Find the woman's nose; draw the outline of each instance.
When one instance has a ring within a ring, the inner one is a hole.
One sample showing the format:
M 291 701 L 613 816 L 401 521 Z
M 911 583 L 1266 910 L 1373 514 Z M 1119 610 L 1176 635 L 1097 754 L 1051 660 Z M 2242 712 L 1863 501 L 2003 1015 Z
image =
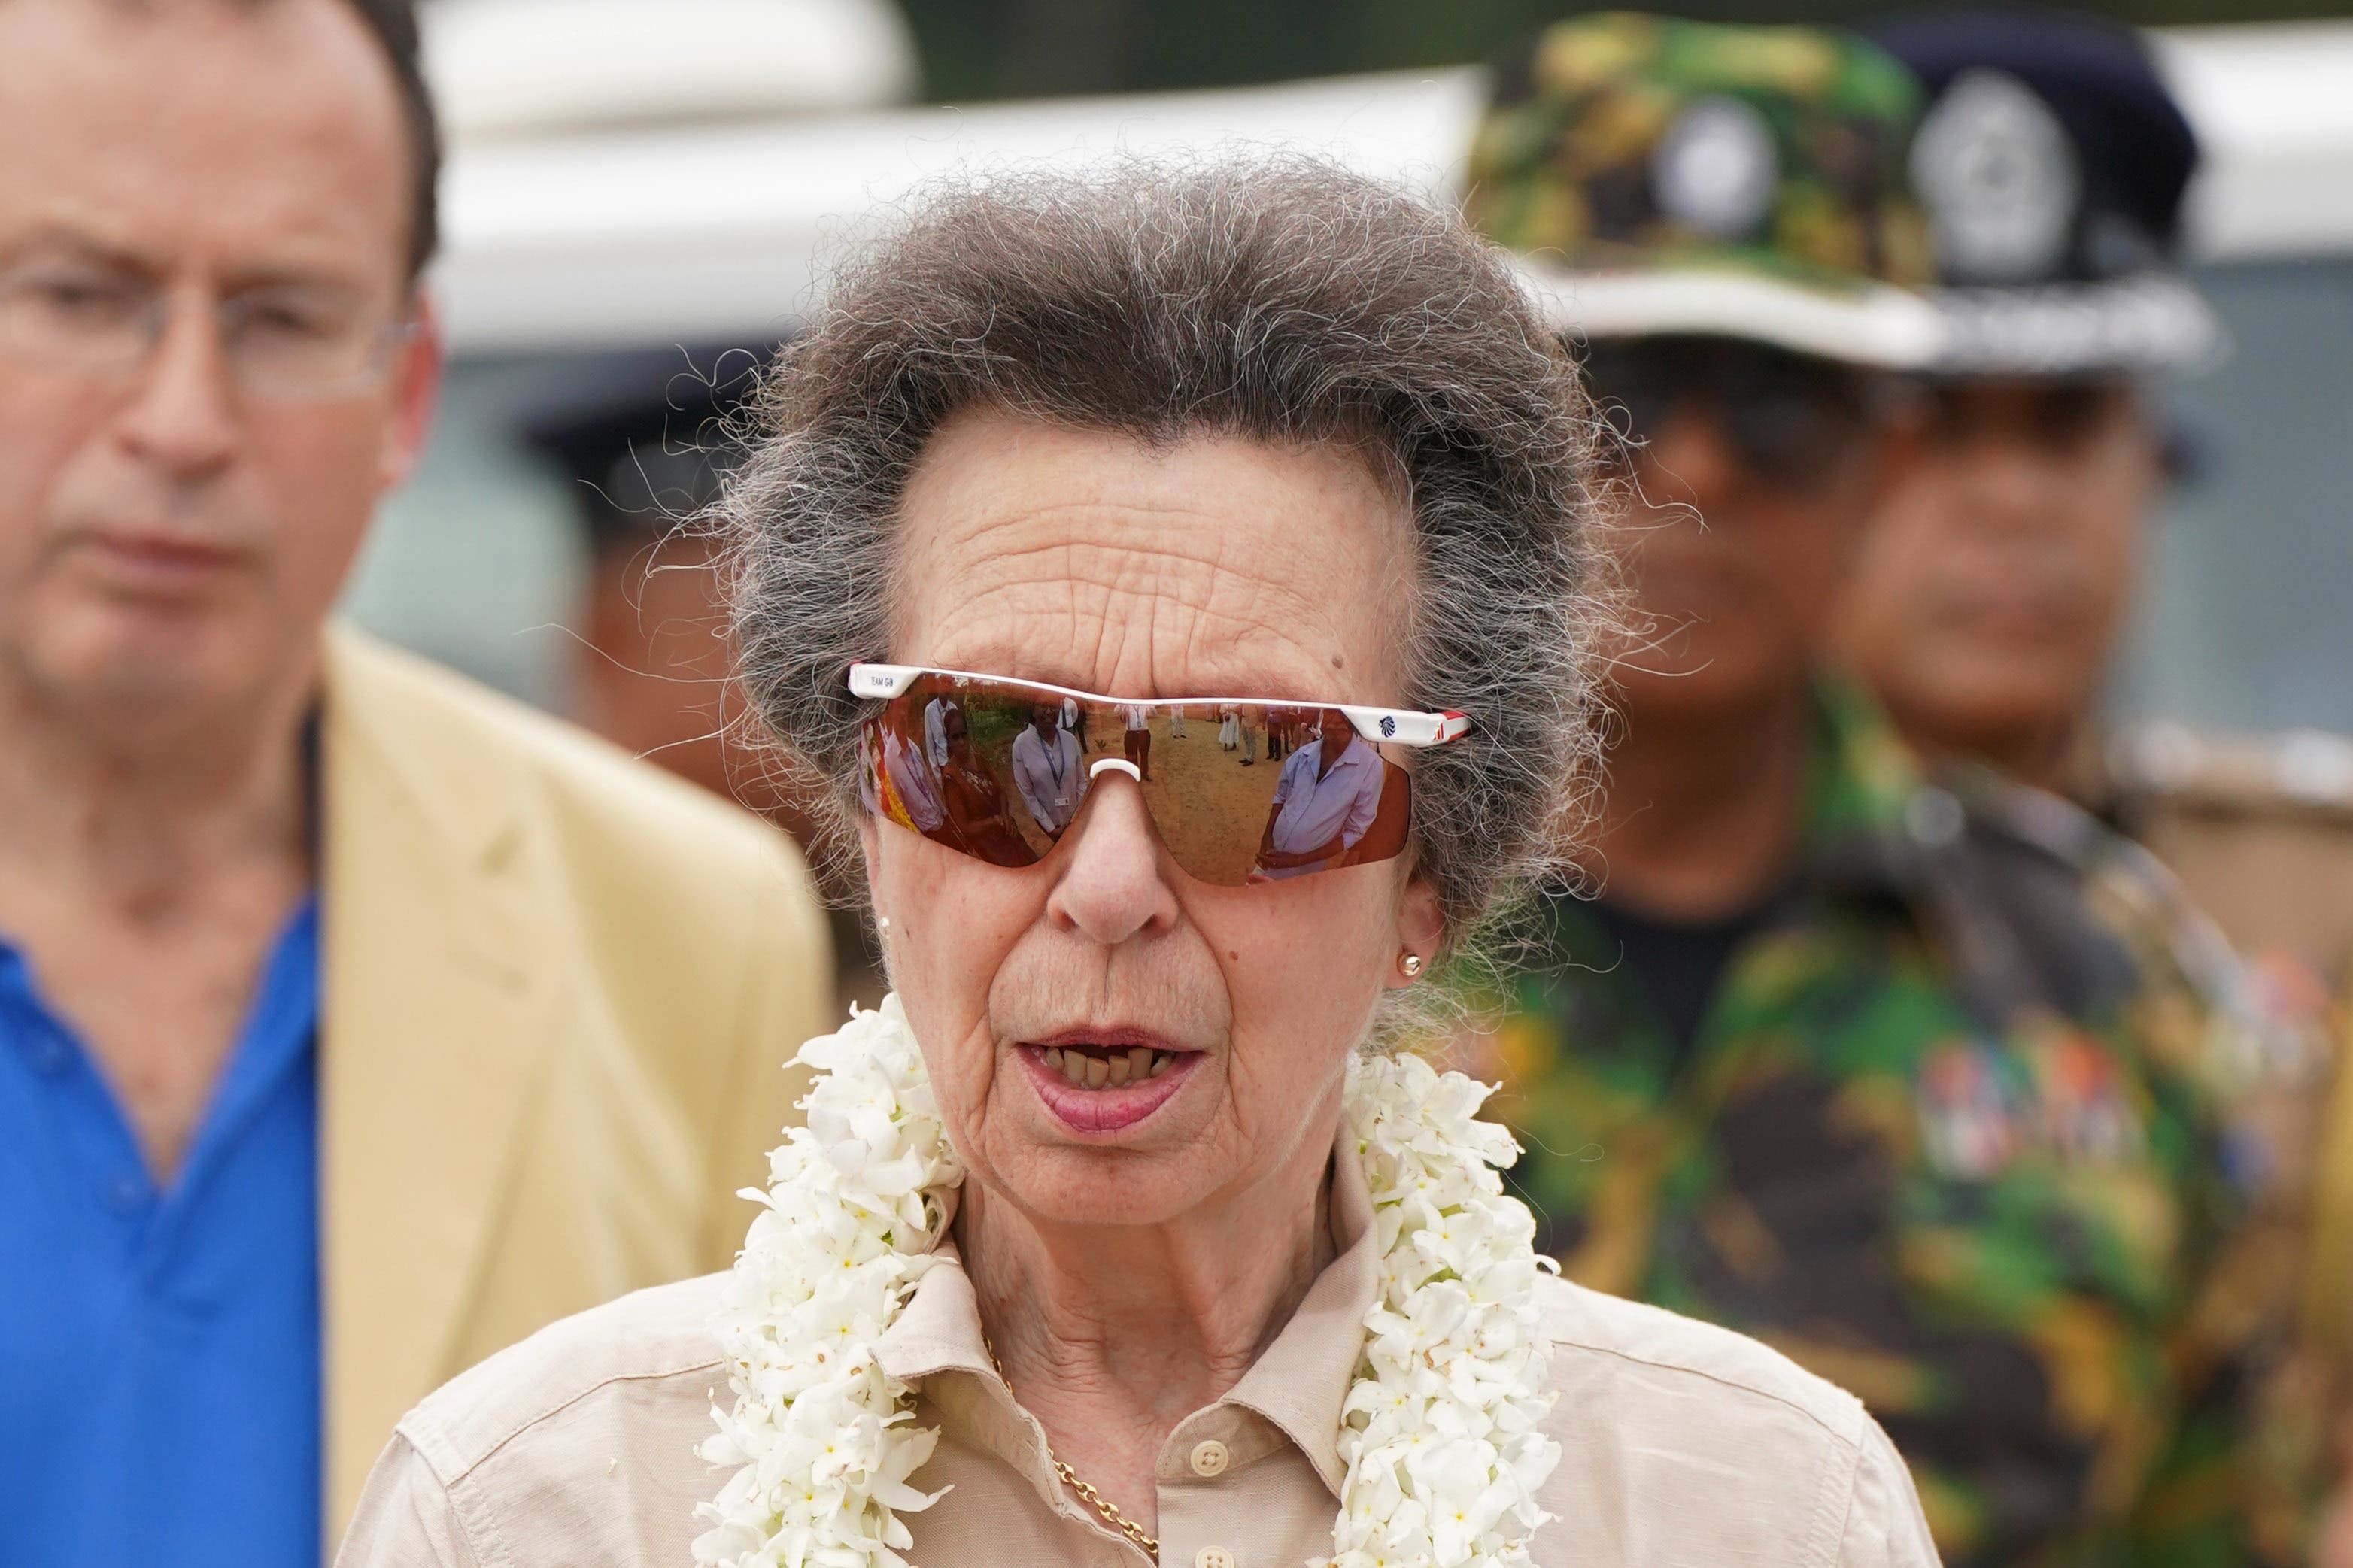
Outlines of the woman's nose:
M 1113 946 L 1138 934 L 1167 928 L 1176 918 L 1178 905 L 1164 874 L 1161 849 L 1137 783 L 1122 768 L 1100 768 L 1092 781 L 1084 809 L 1062 845 L 1063 865 L 1048 901 L 1048 918 L 1103 946 Z

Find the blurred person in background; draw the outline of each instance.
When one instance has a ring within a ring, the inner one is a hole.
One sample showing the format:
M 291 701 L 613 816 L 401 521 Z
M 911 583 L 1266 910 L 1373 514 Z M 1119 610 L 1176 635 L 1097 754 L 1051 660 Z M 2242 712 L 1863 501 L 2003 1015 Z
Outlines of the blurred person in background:
M 408 472 L 428 424 L 440 353 L 417 276 L 434 247 L 437 140 L 406 0 L 6 0 L 0 15 L 0 1556 L 28 1563 L 151 1561 L 251 1568 L 318 1562 L 397 1415 L 437 1382 L 543 1323 L 634 1288 L 723 1265 L 742 1227 L 731 1192 L 757 1178 L 794 1093 L 780 1059 L 827 1012 L 824 937 L 803 868 L 783 838 L 583 735 L 327 622 L 377 499 Z
M 2244 1379 L 2186 1418 L 2179 1490 L 2241 1490 L 2268 1558 L 2296 1560 L 2328 1379 L 2295 1343 L 2298 1238 L 2306 1234 L 2314 1089 L 2324 1062 L 2325 964 L 2339 961 L 2353 914 L 2353 814 L 2331 820 L 2255 777 L 2239 805 L 2306 839 L 2309 853 L 2292 868 L 2201 826 L 2197 780 L 2244 767 L 2261 749 L 2202 740 L 2174 726 L 2107 735 L 2099 720 L 2102 688 L 2138 586 L 2147 532 L 2171 467 L 2158 378 L 2213 358 L 2218 323 L 2176 267 L 2197 141 L 2137 33 L 2106 21 L 2042 13 L 1958 11 L 1909 16 L 1873 30 L 1933 95 L 1911 158 L 1915 186 L 1931 218 L 1947 341 L 1926 385 L 1924 453 L 1882 505 L 1841 612 L 1837 646 L 1947 787 L 2079 868 L 2096 899 L 2141 947 L 2165 950 L 2203 986 L 2217 1027 L 2189 1063 L 2232 1109 L 2227 1172 L 2261 1220 L 2241 1227 L 2194 1321 L 2227 1330 L 2228 1343 L 2180 1342 L 2176 1359 L 2233 1367 Z M 2237 913 L 2241 939 L 2265 946 L 2251 973 L 2232 960 L 2199 901 Z M 2148 833 L 2198 879 L 2188 890 L 2126 832 Z M 2353 766 L 2336 788 L 2353 803 Z
M 2069 796 L 2158 852 L 2286 1001 L 2316 1011 L 2318 993 L 2353 970 L 2353 739 L 2306 732 L 2274 736 L 2199 734 L 2173 722 L 2105 729 L 2097 720 L 2102 686 L 2136 599 L 2149 528 L 2182 455 L 2161 406 L 2161 376 L 2201 366 L 2223 348 L 2210 309 L 2179 272 L 2185 195 L 2200 156 L 2194 135 L 2137 35 L 2090 18 L 1963 11 L 1901 18 L 1874 30 L 1936 93 L 1914 164 L 1935 226 L 1951 342 L 1933 381 L 1926 451 L 1915 474 L 1890 499 L 1842 619 L 1840 643 L 1918 747 L 1990 762 L 2014 777 Z
M 2199 156 L 2191 131 L 2132 31 L 2118 26 L 2046 15 L 1953 13 L 1916 16 L 1873 32 L 1935 94 L 1911 159 L 1915 188 L 1931 219 L 1947 339 L 1926 385 L 1924 456 L 1889 496 L 1861 562 L 1840 626 L 1840 648 L 1919 751 L 1988 760 L 2010 777 L 2055 792 L 2105 800 L 2111 787 L 2096 776 L 2095 707 L 2139 580 L 2149 521 L 2168 482 L 2167 436 L 2154 376 L 2205 361 L 2217 350 L 2218 326 L 2200 297 L 2175 271 L 2183 196 Z
M 1734 29 L 1620 14 L 1558 24 L 1503 71 L 1472 153 L 1468 205 L 1483 229 L 1520 253 L 1563 330 L 1584 339 L 1591 389 L 1627 442 L 1630 513 L 1617 543 L 1630 601 L 1614 676 L 1617 722 L 1587 900 L 1560 891 L 1538 906 L 1539 968 L 1500 998 L 1500 1100 L 1528 1149 L 1513 1175 L 1570 1277 L 1748 1331 L 1861 1394 L 1905 1455 L 1948 1563 L 2116 1563 L 2151 1541 L 2152 1476 L 2186 1395 L 2168 1352 L 2232 1211 L 2204 1085 L 2181 1059 L 2206 1028 L 2201 993 L 2104 921 L 2076 867 L 1934 783 L 1864 692 L 1823 670 L 1827 628 L 1869 525 L 1916 458 L 1915 416 L 1891 373 L 1926 364 L 1943 332 L 1915 287 L 1928 281 L 1927 236 L 1905 179 L 1920 89 L 1897 61 L 1860 39 L 1807 29 Z
M 615 355 L 580 371 L 563 396 L 524 424 L 528 444 L 555 461 L 569 479 L 587 562 L 569 682 L 574 717 L 608 741 L 780 826 L 814 856 L 818 843 L 807 805 L 812 782 L 779 750 L 748 743 L 712 542 L 696 523 L 735 452 L 726 425 L 755 387 L 760 356 L 743 349 Z M 837 999 L 877 1005 L 883 992 L 861 919 L 828 881 Z M 946 762 L 943 714 L 926 714 L 923 745 L 936 770 Z
M 586 726 L 629 752 L 763 813 L 787 810 L 786 791 L 771 761 L 756 761 L 730 724 L 733 664 L 710 542 L 692 526 L 695 516 L 714 499 L 730 452 L 723 424 L 753 388 L 758 356 L 742 352 L 681 353 L 675 351 L 623 354 L 593 361 L 568 378 L 563 393 L 523 422 L 526 442 L 558 463 L 570 486 L 586 551 L 586 577 L 578 615 L 579 651 L 570 671 L 572 711 Z

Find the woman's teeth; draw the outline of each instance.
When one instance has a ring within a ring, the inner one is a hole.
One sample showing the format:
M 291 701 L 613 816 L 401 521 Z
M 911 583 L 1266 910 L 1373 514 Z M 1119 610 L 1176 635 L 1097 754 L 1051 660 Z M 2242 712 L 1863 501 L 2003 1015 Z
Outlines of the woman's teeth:
M 1171 1066 L 1176 1053 L 1137 1047 L 1123 1049 L 1087 1047 L 1048 1047 L 1042 1053 L 1046 1067 L 1063 1075 L 1072 1085 L 1086 1089 L 1115 1088 L 1162 1075 Z

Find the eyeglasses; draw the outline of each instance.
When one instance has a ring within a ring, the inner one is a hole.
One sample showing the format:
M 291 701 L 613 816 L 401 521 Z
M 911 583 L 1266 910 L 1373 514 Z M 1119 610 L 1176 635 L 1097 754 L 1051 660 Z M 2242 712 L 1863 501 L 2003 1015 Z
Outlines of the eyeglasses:
M 871 814 L 992 865 L 1026 868 L 1046 858 L 1071 826 L 1095 778 L 1118 773 L 1137 784 L 1160 840 L 1187 876 L 1219 886 L 1243 886 L 1388 859 L 1405 849 L 1410 820 L 1410 778 L 1380 748 L 1441 745 L 1469 731 L 1465 716 L 1350 705 L 1308 705 L 1219 698 L 1127 701 L 1017 679 L 914 667 L 858 663 L 847 674 L 851 694 L 881 702 L 860 731 L 859 791 Z
M 1697 410 L 1712 420 L 1741 463 L 1758 477 L 1798 489 L 1817 488 L 1831 477 L 1868 432 L 1875 416 L 1874 382 L 1863 373 L 1829 361 L 1729 339 L 1662 337 L 1595 342 L 1589 346 L 1583 366 L 1594 399 L 1628 443 L 1658 435 L 1679 410 Z
M 212 308 L 229 372 L 239 388 L 259 397 L 292 401 L 327 397 L 371 384 L 384 374 L 395 350 L 416 330 L 413 317 L 389 321 L 351 291 L 328 285 L 273 282 L 220 298 Z M 133 372 L 152 360 L 172 319 L 172 296 L 153 279 L 121 268 L 81 260 L 58 259 L 28 263 L 0 272 L 0 349 L 23 362 L 90 373 Z

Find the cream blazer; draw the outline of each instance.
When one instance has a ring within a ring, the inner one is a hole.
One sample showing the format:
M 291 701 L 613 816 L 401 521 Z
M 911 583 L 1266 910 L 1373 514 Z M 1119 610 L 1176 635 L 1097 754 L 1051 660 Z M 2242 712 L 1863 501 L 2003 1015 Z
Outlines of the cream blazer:
M 320 1042 L 325 1526 L 330 1552 L 379 1452 L 403 1413 L 449 1377 L 551 1321 L 639 1288 L 727 1267 L 753 1212 L 734 1193 L 765 1180 L 765 1158 L 803 1088 L 782 1067 L 804 1039 L 829 1026 L 832 974 L 826 926 L 807 873 L 790 841 L 754 818 L 567 725 L 344 627 L 327 636 L 322 737 L 323 1014 Z

